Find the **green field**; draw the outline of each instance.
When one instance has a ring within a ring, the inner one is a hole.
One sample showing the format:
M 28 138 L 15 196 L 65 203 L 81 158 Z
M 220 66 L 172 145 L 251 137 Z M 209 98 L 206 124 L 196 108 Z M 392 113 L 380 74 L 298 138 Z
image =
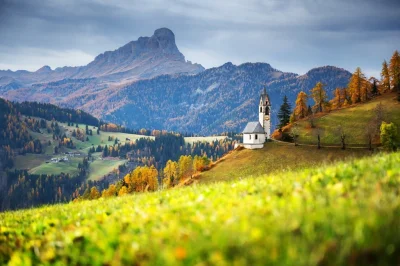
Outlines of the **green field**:
M 313 147 L 295 146 L 289 143 L 281 143 L 269 142 L 265 144 L 263 149 L 251 150 L 245 149 L 235 150 L 227 155 L 210 170 L 202 173 L 195 178 L 201 183 L 208 182 L 223 181 L 253 176 L 257 176 L 265 174 L 270 174 L 279 172 L 318 166 L 325 164 L 348 159 L 371 155 L 371 152 L 365 149 L 342 150 L 338 148 L 324 148 L 319 150 Z
M 333 111 L 322 117 L 316 119 L 315 124 L 317 128 L 321 129 L 321 141 L 322 145 L 340 145 L 340 139 L 337 133 L 337 126 L 342 125 L 345 130 L 347 137 L 346 136 L 348 144 L 361 144 L 367 146 L 367 140 L 365 136 L 365 130 L 369 121 L 374 117 L 373 109 L 380 103 L 382 103 L 386 112 L 388 122 L 393 122 L 398 126 L 400 126 L 400 104 L 396 99 L 396 93 L 389 93 L 382 96 L 377 97 L 369 102 L 363 104 L 359 104 L 353 107 Z M 316 129 L 311 129 L 307 120 L 303 120 L 298 122 L 300 128 L 299 143 L 316 144 Z M 398 141 L 400 141 L 400 135 L 399 133 Z
M 40 165 L 29 170 L 29 173 L 34 174 L 43 174 L 54 175 L 62 173 L 68 173 L 72 175 L 74 175 L 78 173 L 78 164 L 82 162 L 83 158 L 75 157 L 76 158 L 71 158 L 66 162 L 57 162 L 59 163 L 51 162 L 47 163 L 45 162 L 40 164 Z
M 117 138 L 123 145 L 127 142 L 132 142 L 140 138 L 147 138 L 154 139 L 154 136 L 146 136 L 134 134 L 130 134 L 115 132 L 105 132 L 101 131 L 99 136 L 97 133 L 97 127 L 89 126 L 93 133 L 93 135 L 89 136 L 89 141 L 85 141 L 83 142 L 71 136 L 73 129 L 77 130 L 76 126 L 68 126 L 67 123 L 58 123 L 63 133 L 72 139 L 76 147 L 77 148 L 73 150 L 62 147 L 60 151 L 61 153 L 74 151 L 82 153 L 82 157 L 78 160 L 75 159 L 68 163 L 45 163 L 51 159 L 51 158 L 60 156 L 53 154 L 55 145 L 58 145 L 58 142 L 52 139 L 52 134 L 48 134 L 44 129 L 41 133 L 29 131 L 30 133 L 35 139 L 39 139 L 44 146 L 44 154 L 34 154 L 20 155 L 16 156 L 15 169 L 29 169 L 31 173 L 40 174 L 58 174 L 62 172 L 72 174 L 77 173 L 77 167 L 79 162 L 82 162 L 84 155 L 87 155 L 88 149 L 93 146 L 96 147 L 99 145 L 103 146 L 108 145 L 114 145 L 114 140 L 108 141 L 108 137 Z M 91 180 L 96 180 L 100 179 L 105 175 L 109 173 L 120 165 L 126 162 L 126 160 L 100 160 L 100 156 L 95 156 L 97 161 L 91 162 L 89 178 Z M 209 142 L 227 138 L 224 136 L 217 136 L 213 137 L 191 137 L 185 138 L 186 142 L 191 143 L 199 141 L 205 141 Z M 83 124 L 78 124 L 80 130 L 85 130 L 86 126 Z M 47 145 L 50 140 L 51 144 Z
M 154 139 L 154 136 L 146 136 L 134 134 L 130 134 L 117 132 L 107 132 L 101 131 L 99 136 L 97 133 L 97 127 L 89 126 L 92 131 L 93 136 L 89 136 L 89 141 L 82 142 L 77 140 L 76 142 L 77 149 L 87 149 L 93 145 L 97 146 L 99 145 L 103 146 L 108 145 L 113 145 L 115 140 L 109 141 L 108 140 L 109 137 L 112 137 L 113 139 L 118 138 L 121 144 L 126 144 L 124 143 L 134 141 L 137 139 L 145 137 L 146 138 Z M 68 126 L 67 123 L 59 123 L 64 127 L 67 132 L 67 136 L 71 136 L 70 135 L 74 129 L 78 129 L 74 126 Z M 79 124 L 79 130 L 85 130 L 86 126 L 83 124 Z M 127 140 L 127 138 L 130 139 L 131 140 Z
M 123 164 L 128 161 L 126 160 L 102 160 L 100 159 L 96 160 L 90 164 L 88 180 L 98 180 L 102 178 L 109 173 L 118 168 L 119 165 Z
M 187 187 L 157 192 L 44 207 L 35 209 L 0 213 L 0 264 L 21 265 L 53 264 L 62 265 L 267 265 L 397 265 L 400 259 L 400 170 L 400 153 L 386 155 L 382 154 L 350 163 L 340 163 L 334 166 L 307 169 L 295 172 L 285 172 L 233 181 Z
M 221 140 L 226 139 L 226 136 L 209 136 L 207 137 L 185 137 L 185 142 L 188 143 L 192 144 L 196 142 L 212 142 L 216 140 Z

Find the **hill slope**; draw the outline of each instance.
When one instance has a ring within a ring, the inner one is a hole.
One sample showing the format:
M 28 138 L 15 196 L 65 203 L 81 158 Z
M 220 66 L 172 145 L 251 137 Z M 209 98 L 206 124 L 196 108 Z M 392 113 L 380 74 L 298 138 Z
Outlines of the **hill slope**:
M 252 177 L 268 174 L 275 174 L 287 171 L 307 168 L 316 167 L 337 161 L 352 160 L 350 159 L 371 155 L 371 153 L 365 149 L 353 150 L 342 150 L 338 148 L 326 148 L 319 150 L 315 148 L 296 146 L 289 143 L 283 143 L 267 142 L 263 149 L 254 150 L 242 149 L 237 149 L 229 153 L 212 168 L 209 170 L 201 173 L 196 178 L 196 182 L 207 183 L 220 181 L 237 180 L 247 177 Z
M 400 126 L 400 103 L 398 102 L 396 93 L 388 93 L 381 96 L 377 97 L 370 101 L 365 103 L 356 105 L 351 107 L 333 111 L 321 117 L 317 117 L 314 122 L 316 127 L 312 129 L 309 122 L 305 119 L 298 122 L 299 128 L 299 143 L 316 144 L 316 131 L 321 130 L 321 141 L 322 145 L 340 145 L 340 138 L 337 132 L 337 129 L 340 124 L 343 127 L 346 134 L 347 143 L 352 144 L 361 145 L 367 148 L 368 141 L 365 135 L 368 124 L 376 115 L 375 109 L 378 104 L 382 104 L 384 119 L 387 122 L 393 122 L 398 126 Z M 398 135 L 398 140 L 400 143 L 400 135 Z M 379 132 L 377 132 L 377 139 L 378 141 Z
M 103 265 L 107 264 L 192 265 L 196 264 L 219 265 L 229 264 L 248 265 L 394 265 L 400 260 L 400 219 L 400 198 L 400 170 L 397 166 L 400 159 L 399 153 L 376 156 L 351 163 L 316 169 L 270 175 L 233 182 L 224 182 L 206 186 L 194 186 L 155 193 L 89 201 L 0 214 L 0 264 L 9 262 L 13 265 L 44 264 L 50 263 Z

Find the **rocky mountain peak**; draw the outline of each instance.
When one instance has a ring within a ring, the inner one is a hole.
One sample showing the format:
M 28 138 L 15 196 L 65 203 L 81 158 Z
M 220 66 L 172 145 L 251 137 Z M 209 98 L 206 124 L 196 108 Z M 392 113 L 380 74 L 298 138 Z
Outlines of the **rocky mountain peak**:
M 52 71 L 51 67 L 50 67 L 47 65 L 46 65 L 42 67 L 35 72 L 38 73 L 43 73 L 50 72 Z

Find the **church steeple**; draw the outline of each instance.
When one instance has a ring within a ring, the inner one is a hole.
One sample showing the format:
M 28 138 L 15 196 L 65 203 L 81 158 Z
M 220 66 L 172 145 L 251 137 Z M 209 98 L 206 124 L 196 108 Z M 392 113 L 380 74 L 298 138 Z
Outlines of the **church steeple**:
M 269 97 L 266 91 L 266 89 L 264 86 L 263 91 L 263 92 L 260 97 L 259 110 L 259 121 L 263 128 L 268 139 L 270 137 L 270 133 L 271 125 L 270 119 L 271 105 Z

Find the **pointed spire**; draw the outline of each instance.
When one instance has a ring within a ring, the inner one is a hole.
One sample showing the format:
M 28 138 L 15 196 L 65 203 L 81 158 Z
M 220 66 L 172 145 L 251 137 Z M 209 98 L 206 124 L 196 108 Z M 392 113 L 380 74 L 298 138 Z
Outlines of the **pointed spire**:
M 266 95 L 268 93 L 266 91 L 266 87 L 264 87 L 263 94 Z

